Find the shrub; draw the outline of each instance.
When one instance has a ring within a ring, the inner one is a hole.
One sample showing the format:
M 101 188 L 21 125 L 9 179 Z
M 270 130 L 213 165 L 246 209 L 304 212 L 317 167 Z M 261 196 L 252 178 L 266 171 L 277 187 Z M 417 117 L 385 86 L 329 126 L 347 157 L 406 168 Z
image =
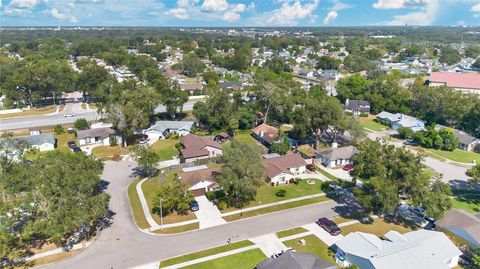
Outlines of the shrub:
M 75 128 L 79 130 L 88 129 L 89 126 L 87 120 L 83 118 L 78 118 L 80 119 L 77 119 L 74 123 Z
M 117 137 L 115 136 L 110 136 L 109 139 L 110 146 L 116 146 L 118 144 Z
M 176 149 L 179 150 L 183 149 L 185 147 L 180 143 L 176 143 L 175 146 Z
M 60 125 L 56 125 L 54 128 L 55 135 L 56 134 L 61 134 L 65 132 L 64 128 Z
M 287 192 L 285 189 L 280 189 L 274 194 L 278 197 L 285 197 L 285 196 Z
M 353 112 L 345 111 L 345 113 L 344 114 L 348 116 L 352 116 L 355 114 Z
M 320 185 L 322 186 L 320 187 L 323 192 L 330 192 L 334 190 L 333 187 L 330 186 L 330 182 L 324 182 Z
M 207 199 L 211 201 L 218 200 L 219 200 L 225 197 L 226 195 L 224 191 L 222 190 L 219 190 L 215 191 L 210 191 L 206 193 L 206 195 Z
M 224 199 L 220 200 L 217 204 L 217 208 L 220 210 L 225 210 L 227 208 L 227 204 L 225 200 Z
M 361 112 L 359 116 L 362 117 L 368 117 L 369 114 L 365 112 L 362 112 L 362 114 Z
M 401 127 L 397 130 L 400 137 L 400 138 L 404 139 L 411 138 L 414 136 L 414 131 L 409 128 L 403 127 Z
M 292 183 L 296 185 L 298 185 L 300 183 L 301 179 L 299 178 L 291 178 L 289 181 L 290 184 L 292 184 Z

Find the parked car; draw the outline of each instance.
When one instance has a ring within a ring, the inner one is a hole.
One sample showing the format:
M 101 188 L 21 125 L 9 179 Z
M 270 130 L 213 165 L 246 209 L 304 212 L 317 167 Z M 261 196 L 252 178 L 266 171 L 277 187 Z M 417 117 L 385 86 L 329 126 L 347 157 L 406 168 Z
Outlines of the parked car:
M 313 172 L 317 171 L 316 170 L 315 166 L 312 164 L 307 164 L 306 167 L 307 170 Z
M 354 168 L 353 164 L 346 164 L 343 168 L 343 170 L 348 171 L 354 170 L 352 169 Z
M 194 212 L 199 210 L 199 206 L 197 201 L 193 200 L 190 205 L 190 207 L 191 211 L 192 211 Z
M 408 139 L 404 141 L 404 145 L 417 146 L 418 144 L 419 143 L 415 140 L 411 138 Z
M 150 139 L 148 137 L 145 137 L 141 138 L 139 142 L 141 145 L 146 144 L 147 144 Z
M 68 128 L 67 129 L 67 133 L 74 133 L 74 128 L 70 127 Z
M 77 146 L 76 146 L 72 148 L 72 151 L 75 153 L 80 153 L 83 151 Z
M 425 209 L 424 209 L 420 207 L 414 208 L 414 207 L 409 209 L 411 210 L 411 211 L 417 215 L 423 218 L 425 218 L 426 214 L 425 213 Z
M 326 218 L 321 218 L 316 221 L 316 224 L 323 228 L 326 231 L 332 235 L 335 236 L 339 235 L 341 232 L 340 228 L 337 225 L 337 224 L 330 220 Z
M 374 219 L 370 216 L 366 216 L 359 219 L 359 221 L 360 223 L 365 224 L 370 224 L 374 222 Z
M 67 144 L 69 148 L 74 149 L 72 148 L 77 147 L 76 143 L 74 142 L 76 141 L 68 141 Z

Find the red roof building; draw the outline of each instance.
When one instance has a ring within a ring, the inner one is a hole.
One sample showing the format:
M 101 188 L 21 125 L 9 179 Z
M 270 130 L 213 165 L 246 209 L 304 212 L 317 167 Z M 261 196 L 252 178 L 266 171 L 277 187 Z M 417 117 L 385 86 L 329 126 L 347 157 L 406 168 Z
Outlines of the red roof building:
M 429 86 L 446 86 L 460 90 L 468 92 L 480 93 L 480 74 L 476 73 L 464 73 L 436 72 L 432 72 L 428 80 Z

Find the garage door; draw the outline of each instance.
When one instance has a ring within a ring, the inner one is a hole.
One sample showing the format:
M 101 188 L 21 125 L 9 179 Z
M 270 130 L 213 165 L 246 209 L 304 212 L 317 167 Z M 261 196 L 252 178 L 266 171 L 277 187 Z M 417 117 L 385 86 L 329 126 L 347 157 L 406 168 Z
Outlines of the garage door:
M 205 192 L 205 188 L 201 188 L 201 189 L 192 190 L 191 193 L 192 191 L 193 196 L 198 197 L 196 196 L 201 196 L 205 195 L 206 191 Z

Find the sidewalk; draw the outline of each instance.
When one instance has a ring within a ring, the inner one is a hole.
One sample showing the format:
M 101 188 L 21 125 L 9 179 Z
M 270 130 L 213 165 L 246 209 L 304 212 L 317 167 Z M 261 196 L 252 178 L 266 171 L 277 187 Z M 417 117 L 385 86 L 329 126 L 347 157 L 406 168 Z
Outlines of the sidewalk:
M 29 257 L 25 259 L 26 262 L 30 261 L 44 257 L 52 255 L 59 254 L 65 252 L 63 248 L 58 248 L 52 250 L 36 254 Z M 70 251 L 84 248 L 88 247 L 92 242 L 93 241 L 91 241 L 84 243 L 80 243 L 73 245 L 73 246 L 70 250 Z
M 251 241 L 260 248 L 264 254 L 268 257 L 276 253 L 279 253 L 288 249 L 288 247 L 283 244 L 281 240 L 277 237 L 275 233 L 271 233 L 269 234 L 268 234 L 249 239 Z

